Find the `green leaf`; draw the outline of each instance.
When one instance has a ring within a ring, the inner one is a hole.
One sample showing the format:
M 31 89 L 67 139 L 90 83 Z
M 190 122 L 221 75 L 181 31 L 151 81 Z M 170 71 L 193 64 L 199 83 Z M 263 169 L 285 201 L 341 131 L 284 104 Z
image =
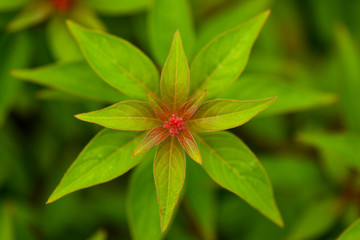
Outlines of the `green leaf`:
M 184 184 L 185 178 L 185 172 L 186 160 L 184 151 L 182 147 L 178 141 L 175 137 L 170 137 L 166 139 L 166 140 L 159 144 L 155 157 L 154 166 L 154 174 L 155 182 L 159 204 L 160 209 L 161 229 L 164 233 L 170 222 L 174 210 L 177 204 L 180 194 Z
M 69 22 L 69 27 L 77 40 L 87 60 L 95 71 L 103 79 L 108 83 L 126 95 L 141 100 L 145 100 L 147 92 L 154 94 L 158 92 L 159 86 L 159 75 L 155 66 L 148 57 L 147 57 L 137 48 L 128 42 L 120 38 L 93 30 L 86 29 L 72 22 Z
M 135 170 L 132 174 L 129 187 L 128 186 L 127 203 L 127 214 L 133 240 L 159 240 L 163 238 L 160 226 L 160 218 L 158 202 L 156 194 L 156 190 L 154 182 L 153 171 L 153 156 L 151 153 Z
M 149 37 L 151 49 L 156 60 L 159 65 L 163 66 L 168 55 L 174 32 L 178 30 L 181 32 L 186 55 L 190 60 L 191 58 L 195 43 L 195 33 L 193 23 L 192 15 L 188 1 L 189 0 L 179 0 L 175 1 L 161 0 L 155 0 L 150 11 L 149 20 Z
M 124 15 L 133 14 L 138 12 L 143 11 L 149 6 L 151 1 L 149 0 L 134 0 L 130 1 L 126 0 L 104 0 L 100 1 L 96 0 L 87 0 L 86 3 L 90 5 L 93 9 L 102 14 L 107 15 Z
M 83 56 L 79 47 L 71 34 L 68 29 L 66 25 L 66 18 L 61 15 L 56 15 L 50 19 L 47 25 L 46 32 L 48 42 L 53 55 L 56 60 L 61 61 L 66 61 L 83 59 Z
M 143 134 L 135 132 L 127 132 L 105 129 L 93 138 L 70 167 L 60 183 L 50 197 L 47 203 L 50 203 L 72 192 L 112 180 L 127 172 L 142 160 L 146 156 L 144 155 L 137 157 L 132 156 L 133 149 L 135 148 L 142 138 Z
M 219 96 L 220 98 L 240 100 L 265 98 L 273 96 L 277 96 L 278 98 L 275 104 L 262 115 L 271 115 L 302 111 L 334 103 L 337 99 L 336 94 L 325 93 L 290 82 L 286 81 L 278 76 L 265 74 L 248 74 L 248 73 L 241 76 L 238 80 Z
M 106 240 L 107 238 L 107 233 L 103 230 L 101 229 L 99 230 L 92 236 L 87 240 Z
M 359 219 L 355 222 L 342 233 L 337 240 L 352 240 L 359 239 L 360 237 L 360 219 Z
M 341 90 L 341 102 L 343 106 L 343 110 L 345 114 L 346 120 L 349 130 L 355 131 L 360 134 L 360 109 L 358 106 L 360 99 L 359 91 L 360 87 L 360 61 L 359 46 L 355 44 L 359 42 L 353 39 L 346 27 L 341 25 L 337 27 L 336 32 L 336 38 L 339 51 L 339 63 L 341 71 L 341 82 L 339 82 L 339 86 Z
M 289 239 L 315 239 L 321 236 L 334 226 L 338 217 L 339 217 L 340 211 L 339 212 L 340 203 L 338 199 L 332 198 L 326 198 L 312 203 L 305 209 L 302 210 L 301 214 L 297 217 L 297 221 L 294 226 L 290 234 Z
M 30 0 L 11 0 L 13 1 L 5 0 L 0 0 L 0 11 L 3 12 L 13 10 L 21 7 L 26 5 L 29 1 Z
M 12 72 L 13 76 L 29 81 L 46 86 L 82 97 L 99 101 L 114 103 L 120 101 L 128 99 L 123 94 L 117 91 L 104 82 L 89 66 L 86 62 L 79 61 L 79 62 L 60 63 L 29 70 L 17 70 Z
M 5 203 L 1 203 L 0 201 L 0 239 L 8 240 L 12 240 L 15 239 L 14 234 L 13 224 L 13 220 L 11 205 Z
M 195 161 L 200 164 L 202 164 L 201 156 L 197 145 L 195 140 L 189 131 L 190 130 L 184 129 L 183 129 L 176 135 L 181 145 L 191 158 Z
M 52 14 L 54 10 L 50 2 L 51 1 L 35 1 L 33 2 L 32 2 L 17 15 L 7 26 L 7 30 L 13 32 L 22 30 L 28 27 L 30 27 L 40 23 L 44 21 Z
M 124 101 L 126 102 L 121 102 L 100 110 L 87 113 L 79 114 L 74 116 L 81 120 L 98 124 L 105 127 L 119 130 L 136 131 L 140 131 L 149 130 L 153 128 L 157 127 L 163 124 L 158 118 L 153 110 L 149 104 L 145 102 L 133 101 Z
M 160 143 L 164 140 L 170 135 L 169 130 L 163 127 L 162 125 L 151 130 L 145 137 L 139 145 L 138 145 L 133 154 L 133 156 L 136 156 L 144 152 L 154 146 Z
M 102 20 L 94 10 L 94 9 L 88 6 L 88 0 L 85 2 L 79 2 L 78 4 L 74 4 L 69 12 L 69 16 L 68 19 L 70 19 L 75 22 L 85 27 L 92 29 L 96 29 L 104 31 L 106 31 L 106 26 L 102 21 Z
M 233 4 L 225 10 L 217 12 L 213 15 L 201 22 L 199 28 L 198 46 L 202 47 L 212 39 L 222 32 L 232 28 L 250 19 L 254 16 L 264 11 L 269 8 L 274 0 L 252 0 L 250 1 L 240 1 L 237 5 Z
M 0 49 L 2 62 L 0 65 L 0 128 L 4 122 L 6 118 L 7 113 L 14 103 L 17 98 L 18 93 L 20 88 L 20 81 L 10 75 L 10 71 L 15 68 L 21 68 L 27 66 L 29 62 L 32 51 L 31 50 L 31 43 L 30 39 L 28 35 L 24 33 L 19 33 L 11 36 L 0 44 Z
M 241 101 L 233 100 L 214 100 L 208 101 L 202 104 L 192 117 L 186 123 L 191 130 L 198 131 L 214 131 L 223 130 L 236 127 L 241 125 L 247 122 L 256 115 L 260 112 L 264 110 L 274 103 L 276 97 L 266 99 L 258 100 Z
M 215 133 L 203 133 L 195 135 L 203 161 L 203 167 L 211 178 L 222 187 L 236 194 L 271 220 L 280 226 L 283 226 L 283 222 L 275 202 L 272 187 L 268 177 L 265 171 L 259 161 L 246 145 L 240 139 L 228 132 L 223 131 Z
M 197 164 L 193 163 L 193 161 L 188 161 L 186 177 L 189 184 L 186 185 L 185 206 L 189 208 L 188 211 L 194 219 L 194 223 L 202 236 L 204 237 L 200 239 L 213 240 L 217 239 L 216 235 L 217 227 L 217 211 L 218 207 L 216 191 L 216 186 L 215 184 L 201 167 Z
M 168 121 L 172 114 L 171 113 L 171 112 L 165 104 L 159 99 L 152 95 L 148 93 L 147 96 L 149 102 L 151 106 L 160 120 L 163 121 Z
M 178 110 L 177 115 L 179 117 L 183 118 L 184 121 L 186 121 L 192 117 L 192 116 L 197 110 L 199 108 L 205 97 L 207 92 L 205 89 L 204 91 L 199 94 L 193 98 L 189 100 Z
M 176 112 L 187 100 L 189 91 L 189 69 L 187 61 L 183 47 L 179 31 L 178 30 L 175 34 L 171 49 L 168 57 L 163 68 L 161 76 L 161 93 L 162 99 L 166 106 L 168 106 L 172 112 Z
M 247 22 L 219 35 L 208 44 L 197 54 L 192 63 L 190 69 L 191 77 L 190 94 L 194 95 L 195 94 L 206 89 L 208 90 L 208 98 L 214 98 L 235 81 L 244 70 L 250 54 L 251 49 L 270 12 L 267 11 Z
M 350 165 L 360 170 L 359 154 L 360 138 L 358 135 L 351 133 L 303 133 L 298 136 L 298 139 L 302 142 L 312 145 L 316 147 L 321 151 L 326 153 L 337 159 L 344 165 Z

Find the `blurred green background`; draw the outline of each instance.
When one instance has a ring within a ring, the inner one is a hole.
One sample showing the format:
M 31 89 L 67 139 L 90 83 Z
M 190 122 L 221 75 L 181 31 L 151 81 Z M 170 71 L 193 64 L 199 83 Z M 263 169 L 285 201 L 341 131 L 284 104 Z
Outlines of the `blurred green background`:
M 196 39 L 188 40 L 197 50 L 218 34 L 243 22 L 270 8 L 272 12 L 252 51 L 248 65 L 238 84 L 244 84 L 244 99 L 264 97 L 263 88 L 278 96 L 277 102 L 265 113 L 245 125 L 233 130 L 257 155 L 267 171 L 273 185 L 276 200 L 284 219 L 285 227 L 279 228 L 233 194 L 219 188 L 196 166 L 189 166 L 186 179 L 187 189 L 175 219 L 165 237 L 170 240 L 197 239 L 257 239 L 261 240 L 296 239 L 336 239 L 342 231 L 359 217 L 360 203 L 360 37 L 360 0 L 188 0 L 190 11 L 172 8 L 163 12 L 164 21 L 178 15 L 186 21 L 192 21 Z M 48 1 L 12 0 L 0 0 L 0 240 L 23 239 L 131 239 L 126 213 L 126 200 L 129 178 L 134 170 L 111 182 L 73 193 L 49 205 L 45 203 L 67 169 L 82 149 L 100 128 L 73 118 L 74 114 L 98 109 L 108 104 L 88 99 L 83 99 L 67 93 L 17 79 L 10 75 L 12 69 L 32 68 L 81 58 L 77 49 L 72 49 L 71 36 L 66 32 L 65 19 L 70 18 L 91 27 L 103 29 L 130 41 L 162 65 L 161 56 L 152 53 L 155 44 L 149 25 L 154 14 L 152 1 L 137 0 L 138 6 L 113 9 L 100 1 L 83 0 L 85 7 L 72 16 L 51 8 Z M 260 90 L 253 84 L 256 80 Z

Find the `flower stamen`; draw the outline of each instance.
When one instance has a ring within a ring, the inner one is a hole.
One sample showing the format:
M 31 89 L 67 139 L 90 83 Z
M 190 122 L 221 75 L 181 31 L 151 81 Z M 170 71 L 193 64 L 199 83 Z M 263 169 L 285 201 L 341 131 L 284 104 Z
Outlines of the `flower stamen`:
M 174 114 L 172 114 L 172 117 L 165 123 L 164 128 L 168 128 L 171 135 L 173 136 L 179 134 L 179 130 L 184 130 L 183 119 L 178 117 Z

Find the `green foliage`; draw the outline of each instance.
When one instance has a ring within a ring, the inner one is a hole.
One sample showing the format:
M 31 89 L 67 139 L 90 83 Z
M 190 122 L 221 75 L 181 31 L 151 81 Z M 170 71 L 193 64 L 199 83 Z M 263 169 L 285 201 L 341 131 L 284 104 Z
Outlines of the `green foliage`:
M 221 132 L 217 133 L 203 133 L 195 136 L 199 145 L 200 151 L 203 156 L 203 166 L 211 178 L 221 186 L 238 195 L 277 224 L 282 226 L 283 222 L 274 200 L 270 182 L 263 168 L 258 160 L 243 142 L 233 135 L 226 132 Z
M 74 191 L 98 184 L 109 181 L 123 174 L 132 168 L 144 158 L 144 155 L 137 157 L 132 156 L 133 149 L 141 139 L 143 135 L 139 133 L 122 132 L 111 130 L 103 130 L 88 144 L 69 169 L 59 185 L 49 198 L 48 203 L 52 202 L 65 195 Z M 79 173 L 83 177 L 79 178 Z
M 349 240 L 356 239 L 360 237 L 360 221 L 358 220 L 355 222 L 343 233 L 341 235 L 338 239 L 339 240 Z
M 236 80 L 243 71 L 247 63 L 251 49 L 257 37 L 269 14 L 269 12 L 267 11 L 253 19 L 230 30 L 219 35 L 210 42 L 202 49 L 197 54 L 191 64 L 190 72 L 191 76 L 190 93 L 195 94 L 206 89 L 208 91 L 207 98 L 212 99 L 218 95 Z
M 126 97 L 108 85 L 91 69 L 87 63 L 80 61 L 74 61 L 76 62 L 64 63 L 60 63 L 30 70 L 17 70 L 12 72 L 12 75 L 22 79 L 46 86 L 85 98 L 106 102 L 116 102 L 127 99 Z
M 195 43 L 195 36 L 193 22 L 188 0 L 167 1 L 168 0 L 154 0 L 151 7 L 148 19 L 148 25 L 149 27 L 148 32 L 151 49 L 158 65 L 163 66 L 168 55 L 171 44 L 171 42 L 174 32 L 178 30 L 181 32 L 187 58 L 191 58 Z
M 159 144 L 155 157 L 154 164 L 154 173 L 155 183 L 157 190 L 157 194 L 159 202 L 160 211 L 161 227 L 162 231 L 165 231 L 169 223 L 184 184 L 185 176 L 186 160 L 184 151 L 181 146 L 179 142 L 173 137 L 167 139 Z
M 155 67 L 149 58 L 148 58 L 137 48 L 125 40 L 111 36 L 103 34 L 99 32 L 85 29 L 73 23 L 69 23 L 69 27 L 78 41 L 85 56 L 89 63 L 102 79 L 127 96 L 142 100 L 146 98 L 146 92 L 157 93 L 158 91 L 158 79 L 159 75 Z M 122 79 L 122 81 L 118 81 L 118 79 Z
M 89 239 L 190 240 L 243 239 L 247 240 L 358 239 L 360 183 L 359 144 L 359 62 L 359 3 L 334 0 L 302 1 L 238 0 L 102 0 L 0 0 L 0 50 L 2 59 L 0 69 L 0 239 Z M 100 130 L 98 134 L 86 145 L 87 141 Z

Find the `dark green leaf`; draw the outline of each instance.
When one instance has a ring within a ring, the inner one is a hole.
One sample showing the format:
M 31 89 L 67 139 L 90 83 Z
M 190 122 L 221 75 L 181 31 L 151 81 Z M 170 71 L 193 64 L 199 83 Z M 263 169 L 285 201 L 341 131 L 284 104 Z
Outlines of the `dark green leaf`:
M 188 1 L 189 0 L 178 0 L 174 1 L 162 0 L 155 0 L 150 11 L 149 22 L 149 36 L 151 48 L 155 59 L 160 66 L 163 66 L 168 55 L 174 33 L 178 30 L 180 31 L 186 55 L 190 60 L 191 58 L 195 43 L 195 36 L 192 15 Z
M 281 114 L 291 112 L 296 112 L 319 107 L 333 103 L 337 100 L 337 96 L 334 94 L 324 93 L 299 85 L 288 82 L 274 75 L 254 74 L 243 74 L 238 80 L 219 96 L 220 98 L 241 100 L 265 98 L 273 96 L 278 96 L 277 101 L 262 115 L 268 115 Z
M 135 13 L 140 11 L 144 11 L 150 4 L 151 0 L 130 0 L 132 1 L 126 0 L 104 0 L 100 1 L 96 0 L 87 0 L 86 3 L 87 3 L 94 9 L 100 13 L 106 15 L 126 15 Z
M 128 99 L 125 95 L 117 91 L 104 82 L 89 66 L 86 62 L 78 61 L 80 62 L 61 63 L 29 70 L 21 70 L 13 71 L 13 75 L 19 78 L 43 85 L 79 96 L 100 101 L 103 101 L 112 103 Z
M 283 226 L 283 221 L 276 205 L 271 184 L 265 171 L 259 161 L 246 145 L 240 139 L 228 132 L 223 131 L 214 133 L 203 133 L 195 135 L 203 161 L 203 167 L 212 179 L 224 188 L 236 194 L 271 220 L 280 226 Z
M 130 180 L 129 191 L 127 195 L 127 201 L 128 219 L 132 236 L 134 240 L 159 240 L 163 238 L 163 234 L 160 227 L 160 218 L 159 209 L 153 173 L 153 154 L 149 154 L 140 166 L 138 166 L 133 173 Z

